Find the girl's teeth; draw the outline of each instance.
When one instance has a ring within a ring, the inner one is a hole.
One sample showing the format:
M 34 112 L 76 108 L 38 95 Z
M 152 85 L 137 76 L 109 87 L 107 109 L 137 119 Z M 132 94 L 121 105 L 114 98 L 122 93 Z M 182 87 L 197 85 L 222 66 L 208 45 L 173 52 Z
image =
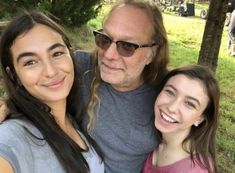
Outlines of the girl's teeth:
M 167 121 L 168 122 L 173 123 L 177 122 L 176 121 L 162 112 L 161 114 L 163 119 Z

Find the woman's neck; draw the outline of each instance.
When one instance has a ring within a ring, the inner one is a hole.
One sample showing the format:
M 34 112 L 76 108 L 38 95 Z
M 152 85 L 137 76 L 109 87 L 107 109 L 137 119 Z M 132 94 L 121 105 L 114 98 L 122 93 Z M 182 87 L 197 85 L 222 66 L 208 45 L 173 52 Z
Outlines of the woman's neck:
M 158 148 L 157 147 L 153 153 L 153 162 L 152 160 L 153 165 L 162 166 L 164 166 L 172 164 L 187 157 L 189 157 L 190 154 L 186 151 L 185 150 L 182 145 L 183 141 L 186 137 L 188 133 L 187 134 L 184 132 L 180 132 L 176 133 L 163 133 L 162 135 L 163 139 L 161 144 L 160 144 Z M 188 146 L 190 145 L 186 144 L 186 149 L 190 148 Z
M 83 149 L 86 150 L 87 148 L 87 147 L 84 141 L 73 125 L 68 115 L 66 115 L 66 102 L 58 102 L 55 104 L 56 103 L 48 105 L 51 107 L 52 111 L 51 112 L 54 117 L 54 118 L 56 122 L 65 133 L 75 142 Z
M 173 146 L 171 147 L 178 146 L 182 146 L 182 144 L 184 140 L 188 135 L 190 131 L 182 130 L 184 131 L 180 131 L 169 133 L 162 133 L 162 135 L 163 143 L 164 143 L 168 146 Z
M 63 127 L 65 127 L 67 122 L 66 117 L 66 100 L 62 100 L 64 101 L 52 102 L 46 103 L 51 109 L 51 113 L 53 116 L 58 125 L 63 129 Z

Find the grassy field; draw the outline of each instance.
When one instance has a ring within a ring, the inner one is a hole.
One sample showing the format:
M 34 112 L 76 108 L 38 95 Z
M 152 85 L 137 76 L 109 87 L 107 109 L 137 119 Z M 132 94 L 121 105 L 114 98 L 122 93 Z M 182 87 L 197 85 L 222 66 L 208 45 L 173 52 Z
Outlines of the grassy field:
M 220 170 L 220 173 L 234 173 L 235 171 L 235 100 L 235 57 L 229 57 L 227 50 L 227 37 L 226 28 L 225 26 L 222 41 L 220 51 L 218 64 L 216 76 L 220 84 L 221 90 L 220 117 L 219 126 L 217 136 L 217 147 L 218 153 L 217 157 Z M 169 66 L 174 67 L 189 64 L 193 64 L 197 63 L 198 56 L 199 52 L 205 24 L 205 20 L 200 19 L 198 16 L 198 9 L 195 17 L 180 17 L 175 14 L 171 14 L 167 13 L 164 14 L 164 21 L 168 35 L 169 40 L 170 44 L 170 48 L 171 60 Z M 71 34 L 76 43 L 81 49 L 85 49 L 92 50 L 94 44 L 92 36 L 92 29 L 96 28 L 100 28 L 103 16 L 106 12 L 108 8 L 104 8 L 104 10 L 97 18 L 90 21 L 89 23 L 90 27 L 85 27 L 76 31 L 75 34 Z M 196 5 L 202 9 L 207 6 Z

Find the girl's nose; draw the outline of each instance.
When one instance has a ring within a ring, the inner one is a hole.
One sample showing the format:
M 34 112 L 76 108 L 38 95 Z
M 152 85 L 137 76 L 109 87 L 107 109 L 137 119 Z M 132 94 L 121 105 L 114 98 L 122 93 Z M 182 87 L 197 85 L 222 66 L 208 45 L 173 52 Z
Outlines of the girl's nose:
M 56 75 L 58 70 L 57 71 L 57 67 L 52 63 L 54 62 L 49 62 L 51 61 L 45 63 L 44 73 L 46 77 L 52 77 Z
M 170 112 L 174 112 L 174 113 L 178 111 L 176 110 L 178 110 L 180 105 L 179 104 L 179 100 L 175 99 L 173 101 L 172 99 L 170 103 L 169 101 L 168 108 Z

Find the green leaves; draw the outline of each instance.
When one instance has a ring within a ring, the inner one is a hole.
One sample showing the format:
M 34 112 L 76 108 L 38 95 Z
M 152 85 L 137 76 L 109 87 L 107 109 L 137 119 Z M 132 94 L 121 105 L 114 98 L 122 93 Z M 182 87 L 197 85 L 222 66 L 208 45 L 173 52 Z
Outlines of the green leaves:
M 8 18 L 12 17 L 15 13 L 20 11 L 23 10 L 28 10 L 37 9 L 44 12 L 48 12 L 60 19 L 60 24 L 62 24 L 69 27 L 79 27 L 84 24 L 88 22 L 91 19 L 96 17 L 98 13 L 101 8 L 101 1 L 103 0 L 0 0 L 0 18 Z

